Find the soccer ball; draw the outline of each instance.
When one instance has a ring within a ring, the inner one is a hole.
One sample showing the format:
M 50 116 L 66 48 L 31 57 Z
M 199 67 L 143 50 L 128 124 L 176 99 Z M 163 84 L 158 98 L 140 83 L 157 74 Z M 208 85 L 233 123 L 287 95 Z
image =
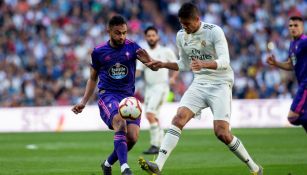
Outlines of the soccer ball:
M 118 111 L 122 118 L 130 120 L 135 120 L 139 118 L 141 116 L 142 112 L 141 104 L 139 100 L 134 97 L 125 97 L 119 104 L 119 106 Z

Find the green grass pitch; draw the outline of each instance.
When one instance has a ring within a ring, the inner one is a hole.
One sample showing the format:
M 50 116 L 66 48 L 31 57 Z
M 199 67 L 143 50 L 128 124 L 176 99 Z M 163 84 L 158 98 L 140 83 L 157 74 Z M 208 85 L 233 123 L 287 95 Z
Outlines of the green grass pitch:
M 100 162 L 106 158 L 113 148 L 113 132 L 64 132 L 62 133 L 4 133 L 0 134 L 0 175 L 101 175 Z M 302 128 L 265 128 L 261 129 L 233 129 L 233 133 L 240 138 L 254 159 L 264 167 L 265 175 L 307 175 L 307 136 Z M 237 158 L 221 143 L 215 138 L 212 129 L 204 129 L 200 130 L 184 130 L 179 143 L 164 166 L 163 175 L 245 175 L 249 174 L 248 168 Z M 146 175 L 138 166 L 137 163 L 138 156 L 142 156 L 148 159 L 153 159 L 153 156 L 145 156 L 140 153 L 149 147 L 148 131 L 141 131 L 139 142 L 129 154 L 129 163 L 135 175 Z M 113 167 L 113 175 L 119 175 L 119 165 L 117 162 Z M 26 149 L 27 145 L 32 145 L 32 149 Z

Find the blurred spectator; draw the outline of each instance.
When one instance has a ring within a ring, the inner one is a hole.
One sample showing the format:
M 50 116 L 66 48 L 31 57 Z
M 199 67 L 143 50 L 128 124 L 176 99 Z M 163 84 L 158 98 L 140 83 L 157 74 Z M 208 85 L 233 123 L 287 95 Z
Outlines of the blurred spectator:
M 49 1 L 35 0 L 5 0 L 0 2 L 0 106 L 22 106 L 69 105 L 75 103 L 80 99 L 89 74 L 89 64 L 91 49 L 96 45 L 106 40 L 107 36 L 105 24 L 112 15 L 119 13 L 127 17 L 129 28 L 129 38 L 141 44 L 143 40 L 143 31 L 147 26 L 152 24 L 159 28 L 162 43 L 176 50 L 176 33 L 180 28 L 177 17 L 178 8 L 186 0 L 117 0 L 113 1 L 103 0 L 53 0 Z M 289 43 L 287 24 L 288 14 L 295 12 L 300 13 L 307 18 L 307 0 L 274 0 L 270 1 L 256 0 L 208 1 L 194 0 L 201 10 L 202 20 L 220 25 L 224 30 L 228 40 L 232 66 L 235 74 L 235 82 L 233 92 L 234 98 L 290 98 L 295 92 L 296 83 L 292 77 L 287 76 L 281 71 L 267 66 L 263 59 L 267 54 L 274 53 L 279 60 L 285 60 L 287 56 L 287 50 Z M 191 73 L 182 72 L 176 86 L 172 87 L 172 93 L 174 101 L 178 101 L 193 77 Z M 138 85 L 136 91 L 141 99 L 143 94 L 142 86 Z

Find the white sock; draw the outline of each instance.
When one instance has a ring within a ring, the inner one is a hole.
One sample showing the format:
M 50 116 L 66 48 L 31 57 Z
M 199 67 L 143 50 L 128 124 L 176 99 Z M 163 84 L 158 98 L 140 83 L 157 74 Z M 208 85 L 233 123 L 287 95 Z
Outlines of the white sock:
M 160 133 L 160 128 L 157 122 L 155 123 L 150 124 L 150 144 L 155 146 L 158 147 L 160 146 L 160 142 L 159 144 L 160 141 L 159 138 L 160 140 L 159 136 L 160 138 L 159 131 Z
M 129 167 L 127 163 L 123 163 L 125 164 L 121 165 L 121 172 L 123 172 L 126 168 L 130 168 Z
M 160 127 L 159 138 L 159 146 L 161 146 L 165 133 L 163 129 L 161 128 Z
M 229 149 L 241 160 L 244 162 L 245 162 L 252 172 L 257 172 L 259 170 L 259 166 L 254 162 L 248 153 L 244 146 L 238 138 L 234 136 L 233 139 L 230 144 L 228 144 Z
M 112 165 L 106 160 L 105 159 L 104 165 L 107 167 L 111 167 Z
M 165 162 L 174 148 L 175 148 L 179 140 L 179 138 L 181 134 L 181 130 L 177 127 L 173 125 L 172 124 L 170 128 L 165 135 L 161 145 L 159 153 L 157 158 L 155 161 L 155 162 L 158 166 L 160 171 L 161 171 L 165 163 Z

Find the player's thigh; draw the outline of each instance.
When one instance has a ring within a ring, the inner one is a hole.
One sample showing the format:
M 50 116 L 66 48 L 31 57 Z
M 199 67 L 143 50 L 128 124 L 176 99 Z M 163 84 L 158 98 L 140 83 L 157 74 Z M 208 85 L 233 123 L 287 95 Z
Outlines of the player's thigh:
M 307 110 L 307 90 L 304 86 L 300 85 L 299 87 L 298 85 L 298 89 L 291 105 L 290 111 L 288 115 L 288 117 L 298 116 L 299 115 L 305 110 Z
M 147 112 L 155 114 L 158 114 L 161 107 L 165 101 L 166 99 L 166 97 L 169 91 L 169 87 L 165 85 L 155 85 L 155 86 L 147 88 L 145 94 L 145 110 L 146 114 Z M 158 117 L 157 115 L 156 117 Z
M 116 127 L 116 130 L 118 129 L 123 121 L 121 117 L 116 117 L 118 114 L 118 105 L 121 100 L 127 96 L 116 94 L 104 94 L 99 96 L 98 105 L 100 113 L 100 117 L 109 128 L 110 129 L 115 129 L 114 127 Z M 116 118 L 116 121 L 114 121 L 114 118 Z M 115 125 L 117 126 L 112 126 Z
M 232 95 L 231 86 L 228 84 L 217 84 L 215 85 L 211 85 L 210 89 L 209 87 L 210 92 L 209 96 L 208 94 L 207 102 L 210 107 L 213 114 L 214 120 L 221 120 L 225 121 L 229 123 L 231 115 L 231 109 Z
M 192 111 L 195 115 L 196 115 L 200 114 L 201 110 L 207 107 L 208 107 L 205 101 L 205 95 L 204 88 L 201 86 L 196 84 L 192 84 L 187 90 L 184 94 L 180 101 L 179 107 L 185 107 Z

